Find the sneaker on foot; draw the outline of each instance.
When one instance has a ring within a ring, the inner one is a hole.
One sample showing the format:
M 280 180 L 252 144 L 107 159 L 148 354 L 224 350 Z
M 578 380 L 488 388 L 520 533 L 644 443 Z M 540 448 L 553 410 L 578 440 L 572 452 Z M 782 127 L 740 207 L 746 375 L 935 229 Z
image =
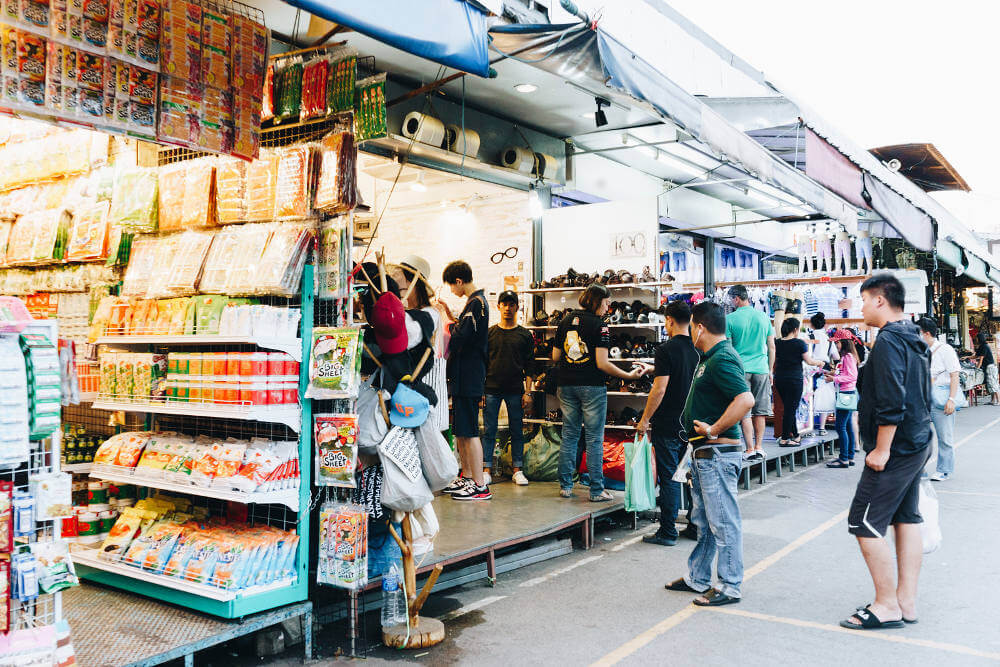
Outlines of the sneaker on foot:
M 744 460 L 749 460 L 755 456 L 755 452 L 753 451 L 745 451 L 742 456 Z
M 765 460 L 766 458 L 766 453 L 762 450 L 755 450 L 753 453 L 753 457 L 760 460 Z
M 938 472 L 930 476 L 930 481 L 938 482 L 945 481 L 949 479 L 949 473 L 944 473 Z
M 460 475 L 453 480 L 450 484 L 443 489 L 443 492 L 449 494 L 453 494 L 463 490 L 469 485 L 473 484 L 473 480 Z
M 488 486 L 476 486 L 474 483 L 469 485 L 464 489 L 452 494 L 452 498 L 456 500 L 466 501 L 471 500 L 488 500 L 493 496 Z
M 677 538 L 673 537 L 663 536 L 657 533 L 657 534 L 644 536 L 642 539 L 643 542 L 663 546 L 674 546 L 677 542 Z
M 484 485 L 487 486 L 491 485 L 492 481 L 492 478 L 490 473 L 486 471 L 484 471 L 483 475 L 484 481 Z
M 525 486 L 529 484 L 529 481 L 526 477 L 523 472 L 519 470 L 512 475 L 512 481 L 517 485 L 521 486 Z
M 573 496 L 572 491 L 571 489 L 561 489 L 560 492 L 560 497 L 565 498 L 569 498 Z

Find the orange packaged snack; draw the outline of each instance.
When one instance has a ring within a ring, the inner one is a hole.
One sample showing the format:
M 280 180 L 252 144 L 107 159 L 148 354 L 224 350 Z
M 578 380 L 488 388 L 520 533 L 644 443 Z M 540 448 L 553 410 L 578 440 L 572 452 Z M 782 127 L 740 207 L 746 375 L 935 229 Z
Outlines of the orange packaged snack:
M 309 194 L 310 182 L 312 149 L 307 146 L 291 146 L 279 150 L 279 159 L 277 175 L 275 214 L 275 218 L 302 218 L 308 216 L 310 212 L 310 199 Z
M 260 159 L 252 161 L 247 167 L 246 204 L 246 220 L 251 221 L 273 220 L 275 214 L 275 203 L 279 158 L 275 151 L 269 150 L 260 150 Z

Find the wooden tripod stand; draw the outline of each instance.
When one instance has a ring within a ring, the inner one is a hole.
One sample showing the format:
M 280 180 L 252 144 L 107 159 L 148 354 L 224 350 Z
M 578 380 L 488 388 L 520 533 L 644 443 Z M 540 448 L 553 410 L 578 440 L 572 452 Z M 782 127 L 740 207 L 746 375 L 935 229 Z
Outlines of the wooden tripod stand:
M 402 623 L 389 628 L 383 628 L 383 641 L 388 647 L 413 649 L 433 646 L 443 641 L 445 634 L 444 624 L 437 619 L 419 616 L 419 612 L 426 601 L 443 568 L 440 564 L 435 565 L 419 594 L 416 593 L 416 570 L 412 545 L 411 512 L 406 512 L 402 527 L 402 539 L 390 523 L 389 528 L 392 536 L 399 546 L 402 553 L 403 565 L 403 576 L 407 598 L 408 623 Z

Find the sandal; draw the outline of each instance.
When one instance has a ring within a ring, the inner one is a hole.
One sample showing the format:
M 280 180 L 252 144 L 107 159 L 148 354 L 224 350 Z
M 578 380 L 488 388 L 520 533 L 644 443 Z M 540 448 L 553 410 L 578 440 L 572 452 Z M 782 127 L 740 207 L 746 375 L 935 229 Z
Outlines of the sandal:
M 606 502 L 614 500 L 614 496 L 611 492 L 607 490 L 603 490 L 599 495 L 591 495 L 590 500 L 592 502 Z
M 837 461 L 827 463 L 825 467 L 832 468 L 849 468 L 850 464 L 849 462 L 837 460 Z
M 665 584 L 664 588 L 667 590 L 682 592 L 688 592 L 698 594 L 703 594 L 707 591 L 699 591 L 691 587 L 682 577 L 672 582 Z
M 847 619 L 840 622 L 840 626 L 845 628 L 857 630 L 872 630 L 902 628 L 905 624 L 902 620 L 882 621 L 876 617 L 867 607 L 859 610 Z M 852 623 L 849 619 L 856 619 L 860 623 Z
M 906 624 L 914 624 L 918 623 L 918 619 L 914 618 L 912 619 L 907 619 L 906 617 L 902 617 L 902 621 Z M 861 607 L 857 607 L 857 611 L 867 610 L 870 606 L 870 604 Z
M 700 599 L 696 599 L 692 602 L 697 606 L 709 607 L 714 606 L 719 606 L 739 603 L 742 598 L 729 596 L 714 588 L 702 594 L 706 601 L 702 602 Z

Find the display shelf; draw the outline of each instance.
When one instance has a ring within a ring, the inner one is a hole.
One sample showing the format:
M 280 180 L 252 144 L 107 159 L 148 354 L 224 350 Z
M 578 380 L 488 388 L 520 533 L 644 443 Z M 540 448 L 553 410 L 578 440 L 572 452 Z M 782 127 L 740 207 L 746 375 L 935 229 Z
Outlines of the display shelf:
M 545 425 L 562 426 L 564 422 L 557 421 L 553 421 L 542 419 L 525 418 L 523 421 L 524 423 Z M 636 430 L 636 426 L 610 424 L 606 424 L 604 429 L 623 430 L 628 430 L 632 431 Z
M 284 424 L 299 433 L 302 427 L 301 411 L 298 405 L 260 406 L 176 401 L 172 402 L 132 402 L 101 397 L 93 402 L 93 409 L 184 416 L 199 416 Z
M 667 282 L 663 281 L 659 282 L 631 283 L 609 284 L 604 286 L 611 290 L 640 289 L 654 289 L 662 287 L 669 287 L 675 285 L 674 281 Z M 587 286 L 572 286 L 568 287 L 535 288 L 519 290 L 519 294 L 539 294 L 582 291 L 586 290 Z
M 662 323 L 627 323 L 625 324 L 608 324 L 608 328 L 641 328 L 658 329 L 666 325 Z M 546 326 L 531 325 L 524 327 L 530 330 L 553 330 L 558 329 L 558 325 Z
M 91 463 L 75 463 L 73 464 L 63 464 L 59 467 L 62 472 L 66 472 L 84 474 L 89 473 L 93 464 Z
M 656 360 L 650 357 L 630 358 L 613 358 L 609 357 L 608 361 L 619 362 L 631 362 L 652 363 Z M 551 362 L 553 359 L 546 357 L 536 357 L 534 361 L 542 361 Z
M 286 489 L 275 491 L 249 493 L 176 482 L 160 478 L 134 474 L 135 469 L 108 465 L 94 464 L 89 473 L 92 478 L 123 484 L 131 484 L 168 491 L 248 504 L 281 504 L 296 512 L 299 510 L 299 498 L 298 488 Z
M 638 397 L 648 397 L 649 393 L 637 392 L 608 391 L 607 394 L 609 396 L 615 396 Z
M 79 404 L 88 403 L 93 403 L 98 397 L 98 392 L 81 392 L 79 396 Z
M 814 284 L 848 284 L 862 282 L 869 278 L 871 274 L 863 275 L 829 276 L 805 277 L 792 275 L 753 280 L 733 281 L 717 281 L 713 284 L 717 287 L 728 287 L 736 285 L 753 286 L 780 286 Z M 703 282 L 683 283 L 684 291 L 703 288 Z
M 280 339 L 249 336 L 184 335 L 112 335 L 100 337 L 96 340 L 96 344 L 123 346 L 134 345 L 208 345 L 237 344 L 254 345 L 261 348 L 284 352 L 290 355 L 297 361 L 301 362 L 302 356 L 302 344 L 300 339 Z

